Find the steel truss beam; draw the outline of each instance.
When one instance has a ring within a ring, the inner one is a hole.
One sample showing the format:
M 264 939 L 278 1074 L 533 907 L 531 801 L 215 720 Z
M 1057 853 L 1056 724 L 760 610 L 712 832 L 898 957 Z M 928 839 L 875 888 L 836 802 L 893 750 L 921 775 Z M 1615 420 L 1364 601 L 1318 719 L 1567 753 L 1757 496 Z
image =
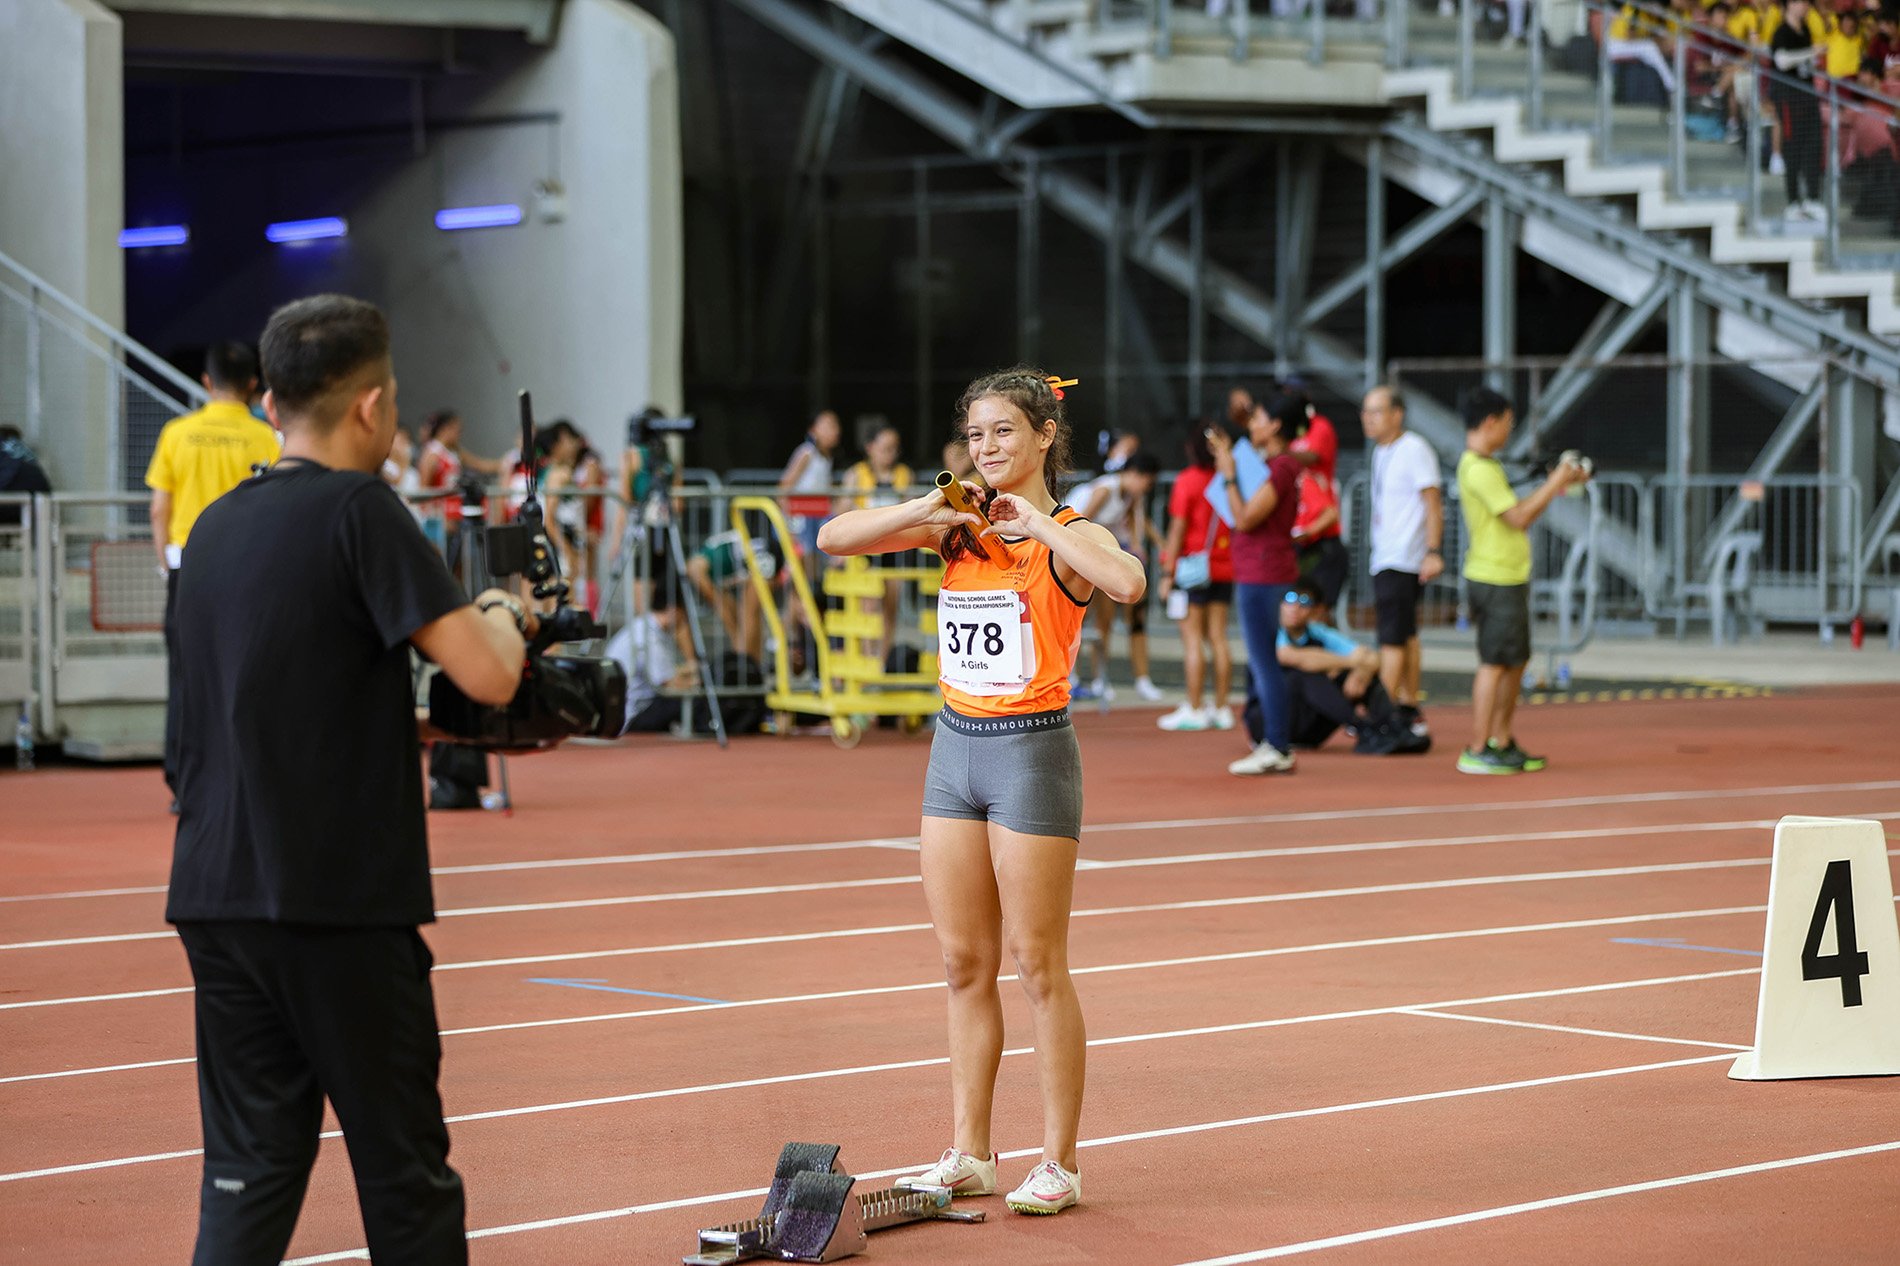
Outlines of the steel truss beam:
M 1616 299 L 1607 303 L 1547 385 L 1533 414 L 1514 436 L 1508 452 L 1514 457 L 1533 452 L 1542 438 L 1556 428 L 1609 367 L 1604 363 L 1621 354 L 1653 324 L 1671 294 L 1671 280 L 1664 276 L 1626 310 Z
M 1006 179 L 1019 183 L 1033 164 L 1041 202 L 1103 242 L 1119 237 L 1125 257 L 1185 294 L 1192 294 L 1196 283 L 1196 260 L 1187 245 L 1164 235 L 1145 242 L 1115 228 L 1116 213 L 1103 190 L 1073 174 L 1040 163 L 1041 154 L 1017 141 L 986 155 L 979 112 L 895 61 L 858 48 L 789 0 L 727 0 L 808 53 L 856 78 L 866 91 L 892 105 L 968 155 L 993 159 Z M 1278 350 L 1282 335 L 1273 317 L 1274 298 L 1231 269 L 1203 260 L 1198 273 L 1208 312 L 1264 347 Z M 1355 396 L 1363 386 L 1364 363 L 1359 352 L 1335 337 L 1305 330 L 1286 351 L 1340 392 Z M 1443 451 L 1455 451 L 1462 443 L 1462 429 L 1451 411 L 1423 398 L 1408 409 L 1408 421 Z
M 1379 254 L 1377 274 L 1384 275 L 1439 239 L 1464 220 L 1485 201 L 1483 190 L 1473 189 L 1446 205 L 1421 215 L 1393 237 Z M 1299 317 L 1301 326 L 1311 326 L 1322 321 L 1367 287 L 1376 272 L 1369 264 L 1362 263 L 1327 286 L 1304 306 Z

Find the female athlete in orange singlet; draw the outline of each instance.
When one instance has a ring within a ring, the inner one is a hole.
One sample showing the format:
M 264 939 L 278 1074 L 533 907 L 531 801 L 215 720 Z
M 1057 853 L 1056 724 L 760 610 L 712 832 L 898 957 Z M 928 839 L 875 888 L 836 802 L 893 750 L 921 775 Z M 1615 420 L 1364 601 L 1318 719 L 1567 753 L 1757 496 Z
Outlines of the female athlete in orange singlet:
M 1005 941 L 1032 1009 L 1044 1117 L 1042 1160 L 1007 1200 L 1017 1213 L 1052 1214 L 1079 1202 L 1076 1147 L 1084 1080 L 1085 1031 L 1066 956 L 1081 814 L 1080 758 L 1067 710 L 1068 687 L 1089 599 L 1097 588 L 1120 603 L 1137 602 L 1146 592 L 1143 568 L 1106 530 L 1057 502 L 1055 488 L 1069 461 L 1070 437 L 1055 379 L 1021 366 L 976 380 L 958 403 L 958 429 L 987 488 L 966 484 L 1009 554 L 1007 569 L 990 560 L 971 534 L 982 525 L 951 507 L 940 490 L 895 506 L 846 512 L 823 525 L 818 545 L 834 555 L 874 554 L 928 546 L 947 561 L 938 608 L 940 679 L 946 704 L 935 731 L 923 802 L 921 858 L 926 893 L 946 967 L 954 1129 L 952 1145 L 918 1181 L 975 1196 L 995 1190 L 996 1162 L 990 1139 L 991 1109 L 1005 1031 L 997 979 Z

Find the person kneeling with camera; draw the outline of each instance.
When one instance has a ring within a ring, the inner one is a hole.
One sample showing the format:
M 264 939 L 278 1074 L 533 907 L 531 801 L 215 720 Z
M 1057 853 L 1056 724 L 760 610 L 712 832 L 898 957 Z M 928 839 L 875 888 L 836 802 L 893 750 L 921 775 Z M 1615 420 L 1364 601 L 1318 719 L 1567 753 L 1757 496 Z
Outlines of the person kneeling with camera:
M 437 1086 L 440 1050 L 427 949 L 417 926 L 434 918 L 409 647 L 422 651 L 473 700 L 502 705 L 515 695 L 536 621 L 513 596 L 491 589 L 472 605 L 396 495 L 377 477 L 397 426 L 387 322 L 372 304 L 326 294 L 288 304 L 272 316 L 260 342 L 267 411 L 286 439 L 281 460 L 207 507 L 194 529 L 177 599 L 180 658 L 179 816 L 166 917 L 177 926 L 193 975 L 204 1158 L 195 1264 L 277 1263 L 285 1254 L 315 1155 L 327 1095 L 349 1147 L 369 1249 L 375 1261 L 466 1262 L 462 1181 L 446 1161 L 449 1142 Z

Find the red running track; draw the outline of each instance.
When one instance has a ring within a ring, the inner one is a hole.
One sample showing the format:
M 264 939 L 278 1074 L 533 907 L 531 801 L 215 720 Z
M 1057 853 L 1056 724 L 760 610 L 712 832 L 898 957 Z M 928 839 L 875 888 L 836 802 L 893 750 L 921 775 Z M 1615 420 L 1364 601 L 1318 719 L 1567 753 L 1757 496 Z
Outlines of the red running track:
M 1751 1034 L 1772 822 L 1786 812 L 1900 818 L 1891 718 L 1900 687 L 1767 698 L 1527 709 L 1524 727 L 1552 768 L 1516 779 L 1459 778 L 1444 752 L 1416 760 L 1313 753 L 1291 778 L 1245 781 L 1226 776 L 1233 735 L 1157 733 L 1149 713 L 1080 716 L 1088 808 L 1072 947 L 1092 1040 L 1082 1156 L 1087 1204 L 1053 1219 L 1015 1218 L 991 1198 L 983 1226 L 925 1225 L 876 1236 L 869 1255 L 892 1262 L 1188 1262 L 1294 1256 L 1340 1261 L 1888 1261 L 1900 1229 L 1900 1102 L 1885 1080 L 1738 1084 L 1724 1072 Z M 744 741 L 728 751 L 656 740 L 516 762 L 517 814 L 433 817 L 439 922 L 432 927 L 455 1161 L 467 1180 L 478 1263 L 669 1262 L 692 1247 L 694 1228 L 750 1215 L 783 1141 L 833 1141 L 867 1178 L 927 1163 L 948 1140 L 942 993 L 913 850 L 925 743 L 878 731 L 849 754 L 821 739 Z M 198 1160 L 188 971 L 161 918 L 170 829 L 156 771 L 61 769 L 5 779 L 0 851 L 0 1260 L 51 1264 L 184 1261 L 192 1239 Z M 325 1141 L 292 1259 L 348 1260 L 363 1243 L 343 1148 Z M 1011 1047 L 999 1083 L 997 1137 L 1009 1181 L 1027 1170 L 1039 1131 L 1026 1008 L 1005 983 Z

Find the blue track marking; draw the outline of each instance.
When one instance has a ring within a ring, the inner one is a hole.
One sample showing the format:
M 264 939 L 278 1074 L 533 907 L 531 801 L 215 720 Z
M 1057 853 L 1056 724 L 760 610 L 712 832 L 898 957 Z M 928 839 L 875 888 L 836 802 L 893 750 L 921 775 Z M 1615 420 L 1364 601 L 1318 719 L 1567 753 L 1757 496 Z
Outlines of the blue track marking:
M 1757 951 L 1689 944 L 1681 938 L 1609 938 L 1615 943 L 1707 952 L 1758 958 L 1762 958 L 1762 953 Z
M 570 987 L 574 988 L 714 1005 L 731 1005 L 725 1001 L 701 997 L 613 986 L 600 979 L 534 978 L 530 978 L 528 983 Z

